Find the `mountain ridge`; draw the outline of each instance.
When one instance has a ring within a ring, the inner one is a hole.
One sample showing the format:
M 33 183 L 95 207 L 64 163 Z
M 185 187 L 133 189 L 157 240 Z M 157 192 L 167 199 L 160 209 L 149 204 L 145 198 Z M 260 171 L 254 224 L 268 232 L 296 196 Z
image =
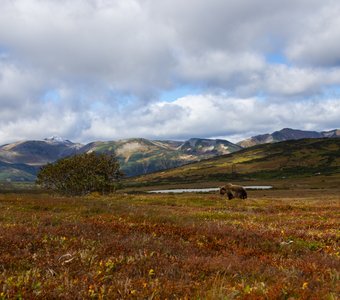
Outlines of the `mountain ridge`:
M 101 153 L 106 152 L 115 152 L 122 168 L 123 172 L 129 177 L 168 169 L 222 155 L 233 153 L 243 149 L 258 145 L 283 141 L 304 139 L 305 138 L 329 138 L 340 137 L 340 129 L 320 132 L 297 130 L 298 129 L 284 128 L 283 129 L 272 133 L 255 136 L 235 144 L 227 140 L 220 139 L 192 138 L 185 141 L 161 140 L 151 140 L 143 138 L 137 138 L 123 139 L 115 141 L 96 141 L 85 144 L 76 143 L 54 136 L 41 140 L 34 140 L 20 141 L 0 146 L 0 181 L 7 180 L 32 181 L 35 177 L 40 167 L 44 165 L 65 157 L 83 153 L 97 152 Z
M 272 143 L 291 140 L 296 140 L 308 138 L 323 138 L 340 137 L 340 129 L 335 129 L 328 131 L 320 131 L 322 132 L 314 131 L 310 131 L 288 128 L 283 128 L 283 129 L 269 133 L 257 135 L 246 139 L 236 143 L 238 145 L 244 148 L 246 148 L 261 144 Z

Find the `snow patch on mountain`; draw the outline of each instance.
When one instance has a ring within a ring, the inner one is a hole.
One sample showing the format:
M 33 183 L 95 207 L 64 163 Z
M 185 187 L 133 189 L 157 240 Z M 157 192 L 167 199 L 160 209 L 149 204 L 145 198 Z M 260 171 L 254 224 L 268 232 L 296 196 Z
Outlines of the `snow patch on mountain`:
M 52 136 L 48 138 L 46 138 L 43 140 L 49 143 L 59 143 L 68 144 L 72 143 L 71 141 L 63 139 L 62 137 L 58 136 Z

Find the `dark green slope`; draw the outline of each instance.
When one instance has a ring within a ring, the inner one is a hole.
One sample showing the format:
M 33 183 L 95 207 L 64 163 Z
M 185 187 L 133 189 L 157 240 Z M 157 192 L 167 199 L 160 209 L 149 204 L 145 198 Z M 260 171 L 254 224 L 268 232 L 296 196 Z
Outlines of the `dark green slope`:
M 303 177 L 340 173 L 340 139 L 335 138 L 309 139 L 285 141 L 272 144 L 266 144 L 254 146 L 237 152 L 212 158 L 165 171 L 134 178 L 135 183 L 145 184 L 158 183 L 180 183 L 218 181 L 222 181 L 230 179 L 246 180 L 290 178 Z
M 1 161 L 0 162 L 0 181 L 34 181 L 36 177 L 39 167 L 30 166 L 25 164 L 19 164 L 21 163 L 14 164 Z

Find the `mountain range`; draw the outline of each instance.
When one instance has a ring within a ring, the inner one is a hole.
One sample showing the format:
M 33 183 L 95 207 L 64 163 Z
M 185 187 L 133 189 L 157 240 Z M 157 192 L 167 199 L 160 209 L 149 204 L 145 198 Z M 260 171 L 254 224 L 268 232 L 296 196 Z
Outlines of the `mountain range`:
M 140 138 L 128 139 L 116 141 L 102 141 L 92 142 L 85 145 L 56 137 L 52 137 L 39 141 L 22 141 L 0 146 L 0 181 L 34 181 L 39 168 L 44 165 L 62 158 L 77 154 L 95 152 L 115 152 L 120 163 L 122 171 L 128 176 L 134 176 L 172 168 L 214 157 L 239 151 L 245 148 L 266 143 L 273 143 L 281 141 L 302 139 L 307 138 L 321 138 L 340 137 L 340 130 L 325 131 L 321 132 L 297 130 L 287 128 L 268 134 L 255 136 L 235 144 L 226 140 L 218 139 L 209 139 L 193 138 L 186 141 L 156 140 L 151 140 Z
M 161 141 L 138 138 L 115 141 L 102 141 L 92 142 L 85 145 L 73 142 L 56 137 L 52 137 L 41 141 L 25 141 L 17 142 L 0 146 L 0 181 L 33 181 L 40 167 L 48 163 L 53 162 L 59 159 L 77 154 L 95 152 L 115 152 L 120 163 L 122 170 L 126 176 L 134 176 L 171 168 L 219 155 L 226 154 L 242 149 L 242 147 L 225 140 L 215 140 L 194 138 L 184 142 L 176 141 Z

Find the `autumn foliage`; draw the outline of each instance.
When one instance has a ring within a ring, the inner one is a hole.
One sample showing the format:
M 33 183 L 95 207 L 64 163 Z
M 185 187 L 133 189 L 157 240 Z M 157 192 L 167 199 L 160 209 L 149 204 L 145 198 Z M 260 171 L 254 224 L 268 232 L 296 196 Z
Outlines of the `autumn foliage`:
M 93 153 L 86 153 L 58 160 L 57 162 L 48 164 L 42 167 L 37 177 L 37 183 L 46 189 L 58 192 L 58 193 L 66 195 L 85 195 L 94 192 L 108 193 L 115 190 L 119 181 L 122 176 L 118 162 L 114 154 L 108 154 L 104 153 L 100 154 L 92 152 Z

